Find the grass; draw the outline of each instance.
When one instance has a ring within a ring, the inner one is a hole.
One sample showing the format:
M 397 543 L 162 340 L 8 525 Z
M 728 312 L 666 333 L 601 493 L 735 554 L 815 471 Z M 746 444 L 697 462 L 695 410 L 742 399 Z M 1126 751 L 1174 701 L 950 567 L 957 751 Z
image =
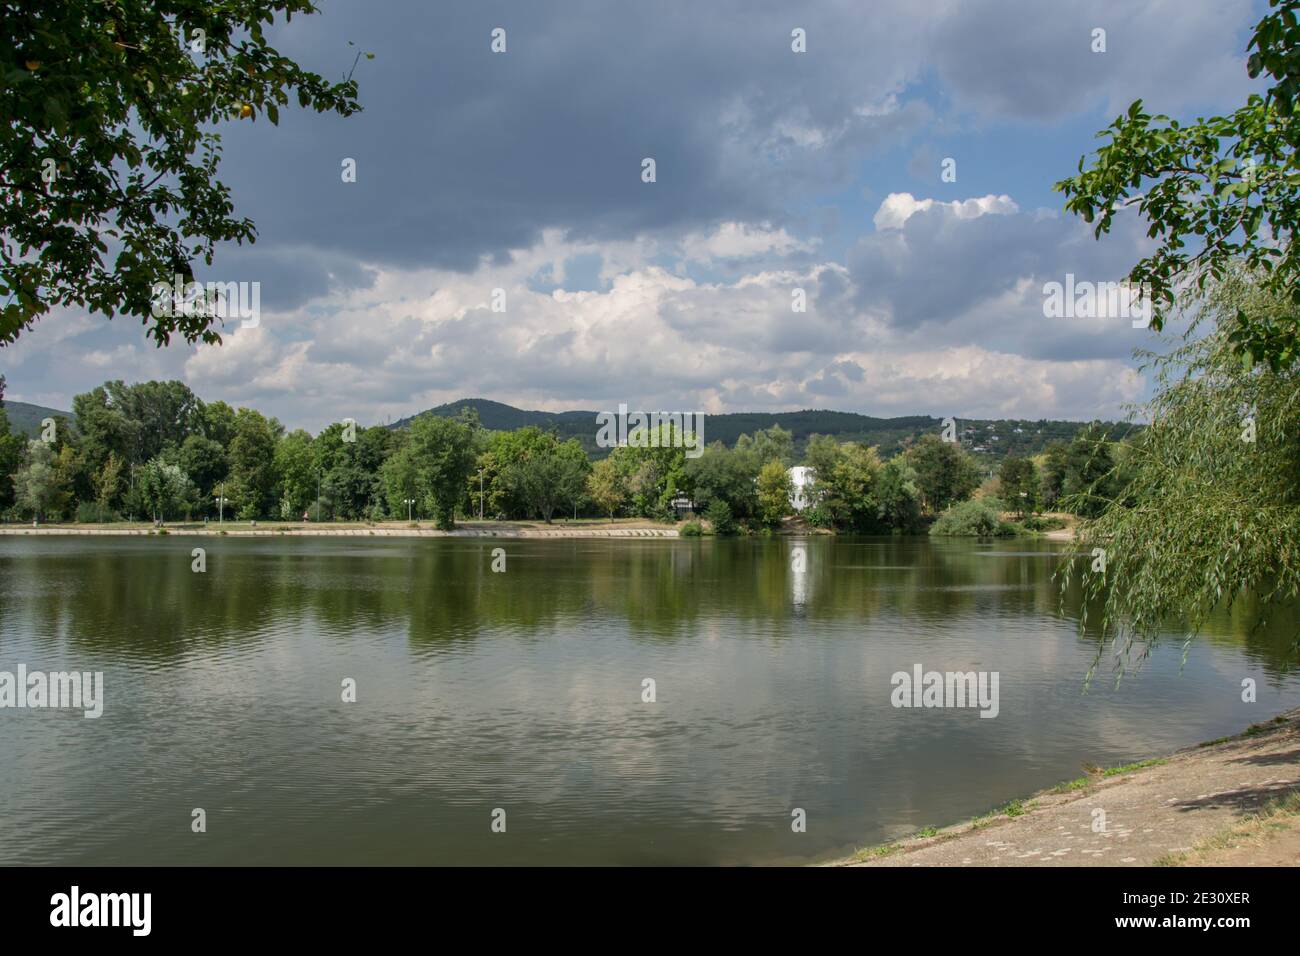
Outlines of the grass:
M 1287 723 L 1287 717 L 1280 715 L 1267 722 L 1252 725 L 1239 735 L 1222 737 L 1197 744 L 1198 748 L 1205 748 L 1218 745 L 1236 739 L 1256 736 L 1274 728 L 1275 726 Z
M 860 849 L 853 854 L 854 861 L 862 862 L 891 855 L 904 849 L 908 842 L 915 840 L 941 837 L 946 840 L 959 835 L 965 830 L 961 827 L 954 827 L 950 833 L 942 833 L 940 828 L 935 826 L 926 826 L 907 836 L 888 843 Z M 1037 805 L 1032 801 L 1027 803 L 1018 799 L 1010 801 L 1006 804 L 970 821 L 969 829 L 979 829 L 989 825 L 1003 817 L 1009 818 L 1019 816 L 1033 809 Z
M 1088 773 L 1084 776 L 1061 783 L 1052 788 L 1050 792 L 1055 793 L 1066 793 L 1088 789 L 1100 779 L 1113 777 L 1133 772 L 1142 769 L 1167 763 L 1167 758 L 1154 758 L 1109 768 L 1101 768 L 1089 766 L 1084 766 Z
M 1170 867 L 1187 865 L 1217 851 L 1233 849 L 1248 841 L 1257 841 L 1275 831 L 1287 829 L 1295 818 L 1300 816 L 1300 791 L 1292 791 L 1284 796 L 1270 801 L 1260 811 L 1245 818 L 1240 822 L 1198 843 L 1191 851 L 1162 856 L 1153 861 L 1153 866 Z
M 903 849 L 905 842 L 918 839 L 925 839 L 940 835 L 940 828 L 933 826 L 926 826 L 912 834 L 891 842 L 860 849 L 854 853 L 853 858 L 859 862 L 891 855 Z
M 1111 777 L 1131 772 L 1153 766 L 1163 765 L 1168 762 L 1166 758 L 1153 758 L 1103 770 L 1101 775 L 1104 777 Z

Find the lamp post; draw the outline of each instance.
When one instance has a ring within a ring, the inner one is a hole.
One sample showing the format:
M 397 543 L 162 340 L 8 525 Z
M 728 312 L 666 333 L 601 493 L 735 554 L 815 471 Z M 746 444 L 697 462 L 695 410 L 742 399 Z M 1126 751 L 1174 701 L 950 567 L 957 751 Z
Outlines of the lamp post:
M 480 489 L 480 499 L 479 520 L 483 521 L 484 504 L 483 479 L 484 469 L 479 469 Z
M 224 519 L 224 504 L 226 500 L 224 497 L 224 482 L 221 482 L 219 486 L 219 493 L 217 497 L 217 501 L 219 509 L 219 523 L 223 523 Z
M 408 498 L 403 500 L 408 506 L 408 522 L 412 521 L 412 507 L 415 502 L 415 499 Z

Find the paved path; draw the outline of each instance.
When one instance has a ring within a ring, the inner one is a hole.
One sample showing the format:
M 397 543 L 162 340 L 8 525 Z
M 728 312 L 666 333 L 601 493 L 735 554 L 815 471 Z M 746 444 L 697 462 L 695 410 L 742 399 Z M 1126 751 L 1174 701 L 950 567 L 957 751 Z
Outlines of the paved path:
M 1019 817 L 1000 817 L 984 825 L 968 823 L 944 829 L 935 837 L 902 841 L 900 851 L 851 865 L 886 866 L 1150 866 L 1160 858 L 1190 852 L 1197 844 L 1237 826 L 1270 801 L 1300 790 L 1300 709 L 1284 715 L 1285 723 L 1267 723 L 1265 731 L 1211 746 L 1184 750 L 1168 758 L 1167 762 L 1098 781 L 1089 788 L 1062 794 L 1045 793 L 1032 798 L 1033 808 Z M 1300 865 L 1300 818 L 1291 817 L 1253 838 L 1204 854 L 1195 854 L 1189 862 L 1235 865 Z M 1093 827 L 1104 811 L 1104 830 Z

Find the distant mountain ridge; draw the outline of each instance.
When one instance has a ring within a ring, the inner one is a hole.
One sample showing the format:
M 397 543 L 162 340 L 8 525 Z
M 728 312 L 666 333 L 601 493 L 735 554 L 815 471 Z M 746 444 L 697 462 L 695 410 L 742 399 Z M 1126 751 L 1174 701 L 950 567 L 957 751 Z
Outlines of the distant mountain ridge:
M 777 425 L 793 433 L 797 453 L 801 453 L 810 435 L 831 435 L 842 441 L 853 441 L 878 446 L 884 458 L 897 453 L 923 434 L 941 432 L 943 419 L 921 415 L 880 418 L 857 413 L 828 410 L 803 410 L 790 412 L 736 412 L 705 416 L 704 437 L 707 444 L 718 439 L 731 446 L 740 435 Z M 474 408 L 483 427 L 493 430 L 510 430 L 531 425 L 558 434 L 562 439 L 577 438 L 592 457 L 603 457 L 608 450 L 595 447 L 596 411 L 547 412 L 525 410 L 487 399 L 465 397 L 393 422 L 390 427 L 399 428 L 424 415 L 455 417 L 464 408 Z M 1009 455 L 1025 456 L 1040 453 L 1051 440 L 1069 440 L 1089 423 L 1058 420 L 958 419 L 955 424 L 963 445 L 978 458 L 996 462 Z M 1126 423 L 1102 422 L 1110 436 L 1118 438 L 1134 427 Z M 653 411 L 657 409 L 632 409 L 628 411 Z
M 73 423 L 74 417 L 71 412 L 57 410 L 43 406 L 12 400 L 6 398 L 3 403 L 12 431 L 16 433 L 24 433 L 33 439 L 40 435 L 42 421 L 46 418 L 64 417 L 69 423 Z

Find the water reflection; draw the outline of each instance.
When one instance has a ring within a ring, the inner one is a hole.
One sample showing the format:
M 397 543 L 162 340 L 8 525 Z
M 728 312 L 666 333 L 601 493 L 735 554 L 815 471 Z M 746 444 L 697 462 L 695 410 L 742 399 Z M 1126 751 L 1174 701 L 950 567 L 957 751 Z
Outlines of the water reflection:
M 207 574 L 190 571 L 192 538 L 0 539 L 0 666 L 101 668 L 106 674 L 106 715 L 92 722 L 53 712 L 0 712 L 0 863 L 455 862 L 689 863 L 803 861 L 971 814 L 1077 773 L 1081 762 L 1117 763 L 1234 731 L 1300 701 L 1293 663 L 1294 612 L 1254 630 L 1249 602 L 1215 616 L 1183 667 L 1177 643 L 1161 649 L 1132 681 L 1082 686 L 1100 637 L 1077 629 L 1079 594 L 1060 595 L 1053 573 L 1062 547 L 1046 542 L 810 537 L 736 540 L 207 539 Z M 889 706 L 890 674 L 918 663 L 928 668 L 999 670 L 1003 701 L 995 721 L 958 711 L 900 711 Z M 498 805 L 510 809 L 510 839 L 492 840 L 487 813 Z M 208 809 L 211 840 L 191 840 L 188 815 L 195 805 Z M 809 833 L 789 833 L 792 806 L 809 810 Z M 338 691 L 345 676 L 357 680 L 358 703 L 345 706 Z M 1260 681 L 1258 704 L 1239 701 L 1244 676 Z M 657 703 L 640 702 L 645 677 L 657 681 Z M 507 572 L 491 571 L 494 547 L 507 550 Z

